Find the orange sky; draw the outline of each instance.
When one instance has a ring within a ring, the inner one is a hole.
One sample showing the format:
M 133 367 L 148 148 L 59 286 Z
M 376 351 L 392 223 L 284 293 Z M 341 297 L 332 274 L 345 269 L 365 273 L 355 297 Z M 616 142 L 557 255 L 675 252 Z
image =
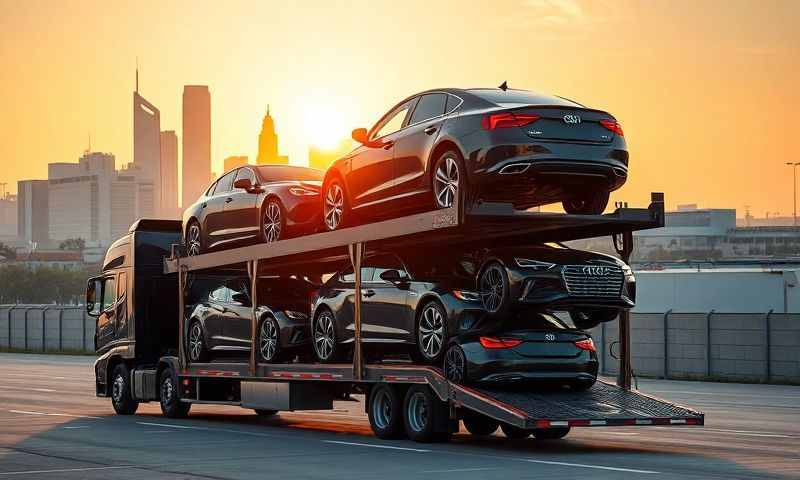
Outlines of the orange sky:
M 356 127 L 368 126 L 395 101 L 416 91 L 439 86 L 495 86 L 507 79 L 511 86 L 558 94 L 613 113 L 622 122 L 632 155 L 629 184 L 611 198 L 643 205 L 652 189 L 666 191 L 668 205 L 697 202 L 703 206 L 743 208 L 747 203 L 758 217 L 767 211 L 791 214 L 791 173 L 785 161 L 800 161 L 795 145 L 800 92 L 800 5 L 795 1 L 627 1 L 519 0 L 480 2 L 327 2 L 27 1 L 0 0 L 0 182 L 14 183 L 22 178 L 46 178 L 47 162 L 77 160 L 91 131 L 93 149 L 113 152 L 119 166 L 132 160 L 132 96 L 135 58 L 139 56 L 141 93 L 162 110 L 162 128 L 180 131 L 181 93 L 183 84 L 208 84 L 212 94 L 212 155 L 217 173 L 225 156 L 243 154 L 255 158 L 258 131 L 267 102 L 276 118 L 282 153 L 290 155 L 292 163 L 305 164 L 308 143 L 326 143 Z

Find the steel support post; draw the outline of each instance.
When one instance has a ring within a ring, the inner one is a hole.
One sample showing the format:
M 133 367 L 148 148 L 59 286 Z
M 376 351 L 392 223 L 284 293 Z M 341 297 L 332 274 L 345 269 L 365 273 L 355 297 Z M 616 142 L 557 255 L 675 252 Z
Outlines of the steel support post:
M 349 245 L 349 252 L 350 258 L 354 271 L 355 281 L 354 304 L 354 341 L 353 364 L 353 376 L 355 380 L 363 380 L 364 368 L 362 344 L 361 340 L 362 326 L 362 311 L 361 268 L 364 246 L 363 241 Z
M 178 353 L 180 370 L 183 371 L 187 366 L 185 342 L 185 291 L 185 284 L 187 272 L 182 266 L 180 262 L 180 256 L 175 256 L 177 263 L 178 291 L 178 325 L 179 329 L 178 336 Z
M 766 363 L 765 368 L 766 381 L 770 383 L 772 374 L 771 369 L 771 319 L 773 312 L 771 308 L 767 313 L 765 317 L 765 359 Z
M 629 309 L 624 309 L 620 312 L 619 319 L 619 337 L 620 351 L 619 366 L 617 380 L 617 385 L 626 390 L 631 390 L 631 377 L 632 371 L 631 367 L 630 313 Z M 616 250 L 622 259 L 626 264 L 630 264 L 630 257 L 633 250 L 633 233 L 629 231 L 613 237 Z
M 258 303 L 257 293 L 258 279 L 258 258 L 248 262 L 248 272 L 251 284 L 250 283 L 251 311 L 251 330 L 250 334 L 251 340 L 251 345 L 249 363 L 249 372 L 251 376 L 255 376 L 257 364 L 257 356 L 256 352 L 260 348 L 257 331 L 258 325 L 257 311 Z

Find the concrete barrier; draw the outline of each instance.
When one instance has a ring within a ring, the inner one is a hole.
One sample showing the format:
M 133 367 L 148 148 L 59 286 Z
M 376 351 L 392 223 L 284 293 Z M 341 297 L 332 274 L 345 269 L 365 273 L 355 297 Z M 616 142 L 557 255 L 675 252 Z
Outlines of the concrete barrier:
M 52 352 L 94 352 L 94 318 L 87 316 L 83 306 L 31 305 L 0 305 L 0 349 L 7 349 Z

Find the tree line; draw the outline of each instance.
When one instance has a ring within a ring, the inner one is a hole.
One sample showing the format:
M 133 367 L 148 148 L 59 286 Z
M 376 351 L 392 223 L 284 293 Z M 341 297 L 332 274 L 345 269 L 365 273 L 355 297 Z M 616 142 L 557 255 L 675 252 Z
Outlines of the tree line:
M 16 264 L 0 266 L 0 304 L 78 304 L 84 301 L 86 282 L 88 278 L 97 274 L 98 267 L 66 268 L 55 266 L 40 266 L 34 267 Z

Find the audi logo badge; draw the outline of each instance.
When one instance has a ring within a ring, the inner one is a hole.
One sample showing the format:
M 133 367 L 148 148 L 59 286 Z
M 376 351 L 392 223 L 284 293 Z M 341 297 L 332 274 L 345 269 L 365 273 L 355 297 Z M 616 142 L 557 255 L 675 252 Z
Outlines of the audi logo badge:
M 577 115 L 568 114 L 563 116 L 563 119 L 565 123 L 570 124 L 580 124 L 582 120 L 581 121 L 581 116 Z
M 556 337 L 555 335 L 551 333 L 547 333 L 544 337 L 546 341 L 553 341 L 557 338 Z
M 584 266 L 582 269 L 582 273 L 587 276 L 607 276 L 611 271 L 610 267 L 594 266 Z

